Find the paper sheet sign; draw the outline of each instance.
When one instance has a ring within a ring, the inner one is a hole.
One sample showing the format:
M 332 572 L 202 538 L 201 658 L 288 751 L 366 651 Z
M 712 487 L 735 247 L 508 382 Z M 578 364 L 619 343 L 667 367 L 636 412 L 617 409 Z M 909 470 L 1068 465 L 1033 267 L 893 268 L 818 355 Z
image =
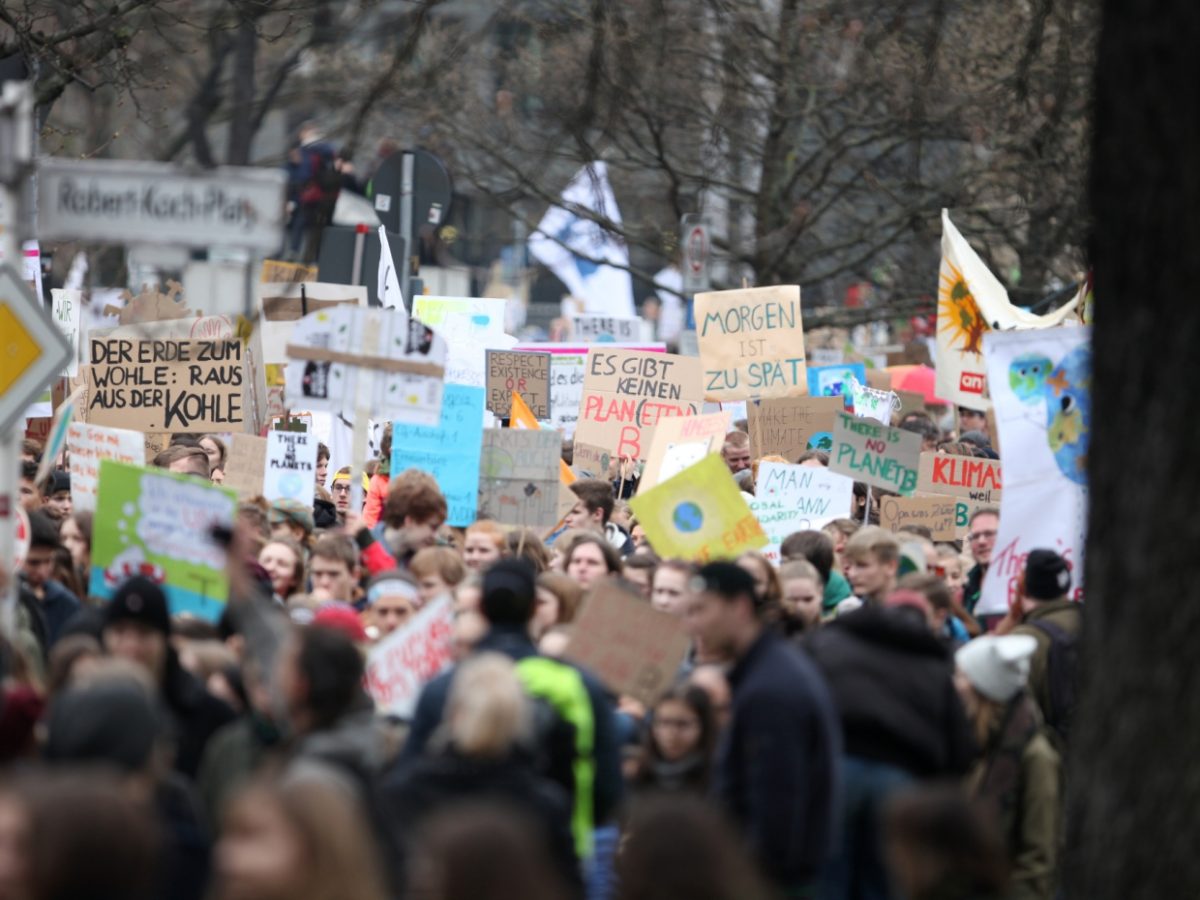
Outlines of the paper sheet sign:
M 663 558 L 675 557 L 703 562 L 713 559 L 735 557 L 746 550 L 758 549 L 767 544 L 767 536 L 738 489 L 724 461 L 717 455 L 710 455 L 676 475 L 631 499 L 630 505 L 656 553 Z
M 850 516 L 853 496 L 853 479 L 819 466 L 805 466 L 763 461 L 759 466 L 754 499 L 749 505 L 763 527 L 769 542 L 765 555 L 773 562 L 778 560 L 778 547 L 787 536 L 801 530 L 819 530 L 833 519 Z
M 560 476 L 561 438 L 556 431 L 513 429 L 485 429 L 480 467 L 478 516 L 507 524 L 546 530 L 557 524 Z
M 957 524 L 958 502 L 952 498 L 919 496 L 909 497 L 884 496 L 880 501 L 880 523 L 883 528 L 894 532 L 906 525 L 922 526 L 930 529 L 933 541 L 955 541 L 959 536 Z
M 703 415 L 667 418 L 661 421 L 655 430 L 654 442 L 639 482 L 639 490 L 646 490 L 658 483 L 672 477 L 711 453 L 719 452 L 730 429 L 731 415 L 728 411 Z
M 367 307 L 367 288 L 363 285 L 356 286 L 321 282 L 293 283 L 259 283 L 257 290 L 261 318 L 257 324 L 261 331 L 264 360 L 266 364 L 284 364 L 288 362 L 286 349 L 295 323 L 310 313 L 333 306 L 345 304 Z
M 315 489 L 315 475 L 318 438 L 312 433 L 271 430 L 267 436 L 267 452 L 263 486 L 263 493 L 268 501 L 293 500 L 312 506 Z
M 572 636 L 565 657 L 595 674 L 617 695 L 631 696 L 650 707 L 674 680 L 690 646 L 677 617 L 654 609 L 641 599 L 605 579 L 594 589 L 574 624 Z
M 549 420 L 551 416 L 551 354 L 545 353 L 518 351 L 486 350 L 487 385 L 487 409 L 499 418 L 508 417 L 511 407 L 513 394 L 518 392 L 537 420 Z
M 73 378 L 78 377 L 79 361 L 80 322 L 82 305 L 82 294 L 79 290 L 52 289 L 52 315 L 55 323 L 63 334 L 72 350 L 72 354 L 63 374 Z
M 845 408 L 841 396 L 833 397 L 808 397 L 766 400 L 748 406 L 748 427 L 752 457 L 757 458 L 768 455 L 779 455 L 793 462 L 809 450 L 819 450 L 828 453 L 833 449 L 833 427 L 836 415 Z
M 1001 465 L 999 460 L 938 453 L 926 452 L 921 454 L 917 490 L 922 493 L 967 498 L 985 504 L 999 504 L 1001 497 Z
M 620 458 L 645 459 L 649 452 L 655 425 L 666 417 L 698 414 L 703 408 L 702 367 L 698 359 L 669 354 L 607 349 L 602 345 L 593 345 L 588 354 L 581 411 L 575 434 L 577 441 L 610 449 Z
M 839 412 L 834 427 L 834 448 L 830 463 L 831 469 L 859 481 L 910 497 L 916 490 L 922 439 L 920 435 Z
M 794 285 L 765 287 L 696 294 L 694 310 L 700 356 L 703 363 L 705 397 L 712 401 L 789 397 L 807 394 L 800 288 Z
M 851 399 L 851 382 L 853 378 L 863 384 L 867 383 L 866 368 L 863 363 L 853 363 L 816 367 L 809 367 L 807 371 L 809 394 L 814 397 L 843 397 L 849 403 Z
M 105 459 L 141 466 L 145 460 L 144 437 L 137 431 L 109 428 L 74 421 L 67 429 L 67 450 L 71 480 L 71 492 L 73 508 L 79 511 L 95 511 L 100 462 Z
M 453 603 L 449 597 L 440 597 L 424 607 L 406 623 L 373 647 L 368 653 L 365 674 L 365 685 L 379 712 L 407 719 L 412 717 L 421 687 L 451 664 L 452 659 Z
M 484 388 L 446 383 L 439 425 L 435 426 L 412 425 L 399 422 L 393 423 L 391 470 L 393 477 L 410 468 L 420 469 L 433 476 L 446 499 L 448 509 L 447 524 L 457 527 L 465 527 L 475 521 L 479 490 L 479 477 L 485 395 Z
M 105 460 L 101 462 L 95 522 L 89 594 L 103 598 L 111 597 L 118 586 L 134 574 L 143 574 L 162 585 L 167 595 L 172 614 L 189 613 L 215 623 L 223 611 L 229 590 L 225 550 L 212 536 L 213 527 L 232 528 L 236 501 L 234 492 L 189 476 Z

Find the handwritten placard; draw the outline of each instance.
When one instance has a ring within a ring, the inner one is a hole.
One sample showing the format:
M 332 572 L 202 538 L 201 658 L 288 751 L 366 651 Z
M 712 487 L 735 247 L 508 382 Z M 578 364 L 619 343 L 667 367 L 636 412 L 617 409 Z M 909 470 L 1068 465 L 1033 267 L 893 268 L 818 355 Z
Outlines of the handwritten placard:
M 129 430 L 109 428 L 76 421 L 68 425 L 66 443 L 71 479 L 72 506 L 78 511 L 95 511 L 100 462 L 109 459 L 129 464 L 141 465 L 145 459 L 144 440 L 142 434 Z
M 153 432 L 242 431 L 246 420 L 244 394 L 246 382 L 242 342 L 236 338 L 198 339 L 163 338 L 141 339 L 114 332 L 104 336 L 92 336 L 89 341 L 88 394 L 87 420 L 94 424 Z
M 830 469 L 865 483 L 910 497 L 916 489 L 922 441 L 920 435 L 839 412 L 835 421 L 833 438 L 834 448 L 830 463 Z
M 315 487 L 315 471 L 318 439 L 313 433 L 272 430 L 267 437 L 267 451 L 262 494 L 270 501 L 281 500 L 293 500 L 312 506 Z
M 599 447 L 612 448 L 620 458 L 644 459 L 649 452 L 655 426 L 659 420 L 672 416 L 696 415 L 703 409 L 702 368 L 700 360 L 671 354 L 606 349 L 601 345 L 593 345 L 588 354 L 581 411 L 575 434 L 576 440 Z
M 80 322 L 82 303 L 81 291 L 65 289 L 52 289 L 52 312 L 54 321 L 72 349 L 72 353 L 63 373 L 72 378 L 78 377 Z
M 807 382 L 801 309 L 800 287 L 794 285 L 765 287 L 695 294 L 695 317 L 700 356 L 704 367 L 704 389 L 706 398 L 715 401 L 799 396 L 807 393 Z
M 841 397 L 811 397 L 765 400 L 747 407 L 751 453 L 754 458 L 770 455 L 779 455 L 793 462 L 808 450 L 832 451 L 833 443 L 832 433 L 835 416 L 845 408 Z
M 365 686 L 380 712 L 406 719 L 412 716 L 421 687 L 451 664 L 453 644 L 453 604 L 449 596 L 442 596 L 427 604 L 412 618 L 377 644 L 369 651 L 366 663 Z
M 730 428 L 731 412 L 724 411 L 702 415 L 668 418 L 661 421 L 655 430 L 654 440 L 639 482 L 639 490 L 645 490 L 677 474 L 709 454 L 719 451 Z
M 640 340 L 642 336 L 641 319 L 629 317 L 613 317 L 588 314 L 571 317 L 572 334 L 575 340 L 589 343 L 594 342 L 634 342 Z
M 484 431 L 479 480 L 479 517 L 513 525 L 538 529 L 552 528 L 559 520 L 558 507 L 560 478 L 561 438 L 557 432 L 546 430 L 488 429 Z
M 906 497 L 885 496 L 880 501 L 880 523 L 883 528 L 894 532 L 906 525 L 924 526 L 930 530 L 934 541 L 952 541 L 958 539 L 957 514 L 957 502 L 952 498 L 922 496 Z
M 779 546 L 787 536 L 798 531 L 819 529 L 834 519 L 848 516 L 851 511 L 854 480 L 821 467 L 795 465 L 767 461 L 760 464 L 756 481 L 755 496 L 749 505 L 761 524 L 769 542 L 763 552 L 771 562 L 779 560 Z
M 606 579 L 595 587 L 574 625 L 572 637 L 565 653 L 567 658 L 595 674 L 616 694 L 633 697 L 648 706 L 653 704 L 674 679 L 690 645 L 678 617 L 654 609 L 641 600 Z
M 926 452 L 921 454 L 917 489 L 921 492 L 948 496 L 961 497 L 987 504 L 999 504 L 1001 497 L 1001 463 L 997 460 L 948 454 Z
M 507 418 L 511 409 L 513 392 L 519 393 L 537 420 L 549 420 L 551 411 L 551 355 L 547 353 L 520 351 L 486 350 L 487 384 L 487 409 L 500 418 Z

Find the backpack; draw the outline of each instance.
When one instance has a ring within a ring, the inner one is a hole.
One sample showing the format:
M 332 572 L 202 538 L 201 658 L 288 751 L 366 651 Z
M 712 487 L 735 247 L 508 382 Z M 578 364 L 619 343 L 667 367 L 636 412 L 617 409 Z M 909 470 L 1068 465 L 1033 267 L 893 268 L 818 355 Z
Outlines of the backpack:
M 1065 743 L 1076 704 L 1076 686 L 1078 666 L 1078 633 L 1072 634 L 1060 626 L 1047 620 L 1036 619 L 1028 623 L 1049 637 L 1050 643 L 1046 669 L 1048 707 L 1043 712 L 1047 723 L 1062 742 Z
M 591 855 L 593 826 L 593 789 L 595 777 L 594 738 L 595 725 L 590 697 L 579 671 L 564 663 L 546 657 L 532 656 L 516 662 L 517 674 L 526 692 L 534 699 L 535 763 L 540 773 L 563 786 L 572 797 L 571 827 L 577 854 L 583 860 Z
M 301 149 L 308 175 L 300 190 L 299 197 L 300 203 L 305 206 L 316 206 L 332 200 L 336 197 L 340 183 L 340 177 L 334 166 L 334 154 L 331 147 L 326 144 L 315 144 Z

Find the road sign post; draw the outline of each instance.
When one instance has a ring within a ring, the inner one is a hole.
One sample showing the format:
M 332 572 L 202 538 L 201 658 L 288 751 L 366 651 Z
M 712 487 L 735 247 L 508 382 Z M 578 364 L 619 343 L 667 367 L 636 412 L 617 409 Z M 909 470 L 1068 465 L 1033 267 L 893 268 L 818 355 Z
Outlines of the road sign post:
M 684 214 L 681 220 L 681 231 L 680 244 L 682 251 L 681 265 L 683 281 L 683 292 L 690 297 L 696 293 L 709 291 L 711 287 L 710 265 L 711 257 L 710 223 L 707 217 L 701 214 Z

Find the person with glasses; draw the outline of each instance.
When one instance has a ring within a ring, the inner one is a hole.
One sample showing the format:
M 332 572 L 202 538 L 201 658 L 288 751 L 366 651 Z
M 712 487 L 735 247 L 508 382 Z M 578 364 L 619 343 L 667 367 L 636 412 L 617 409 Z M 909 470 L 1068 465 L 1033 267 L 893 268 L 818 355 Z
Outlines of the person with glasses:
M 967 545 L 975 564 L 968 574 L 963 591 L 963 603 L 968 613 L 972 615 L 979 600 L 984 576 L 990 563 L 997 533 L 999 518 L 999 510 L 994 507 L 979 507 L 970 515 L 967 537 Z
M 708 789 L 718 733 L 712 704 L 707 693 L 699 687 L 683 682 L 669 689 L 654 707 L 644 734 L 640 755 L 636 762 L 636 772 L 630 780 L 632 786 L 637 790 L 689 791 L 704 795 Z
M 343 467 L 335 473 L 330 490 L 333 497 L 334 504 L 339 520 L 344 520 L 349 509 L 351 494 L 351 467 Z

